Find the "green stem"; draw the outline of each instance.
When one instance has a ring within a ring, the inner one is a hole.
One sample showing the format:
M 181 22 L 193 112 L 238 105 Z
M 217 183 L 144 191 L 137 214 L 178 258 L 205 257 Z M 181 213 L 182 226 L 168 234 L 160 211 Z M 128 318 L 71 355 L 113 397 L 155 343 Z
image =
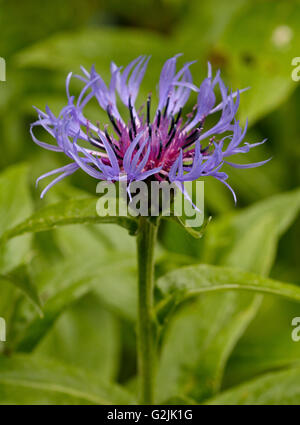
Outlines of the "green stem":
M 137 239 L 138 275 L 138 339 L 137 346 L 138 368 L 140 391 L 140 400 L 141 404 L 154 404 L 155 371 L 156 343 L 153 301 L 154 277 L 154 251 L 157 233 L 157 229 L 158 225 L 153 224 L 145 217 L 140 217 Z

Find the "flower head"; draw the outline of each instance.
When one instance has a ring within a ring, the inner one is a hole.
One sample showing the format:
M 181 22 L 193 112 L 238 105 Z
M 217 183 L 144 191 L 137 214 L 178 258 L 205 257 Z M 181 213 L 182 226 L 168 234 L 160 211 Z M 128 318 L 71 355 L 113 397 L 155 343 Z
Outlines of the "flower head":
M 218 179 L 233 191 L 226 181 L 229 175 L 220 170 L 225 163 L 238 168 L 249 168 L 259 166 L 269 161 L 241 165 L 230 162 L 226 158 L 239 153 L 246 153 L 252 148 L 264 142 L 252 144 L 242 143 L 248 126 L 243 130 L 235 117 L 239 106 L 240 92 L 229 92 L 222 80 L 219 70 L 213 78 L 210 63 L 208 67 L 208 74 L 199 87 L 193 84 L 190 68 L 193 62 L 186 63 L 180 70 L 176 71 L 177 55 L 166 61 L 162 69 L 159 81 L 158 106 L 152 117 L 150 112 L 151 102 L 151 94 L 147 98 L 145 106 L 138 111 L 136 107 L 136 100 L 150 57 L 140 56 L 123 69 L 112 62 L 110 82 L 107 86 L 93 66 L 89 72 L 81 67 L 83 75 L 75 75 L 85 85 L 77 99 L 70 95 L 69 87 L 72 73 L 67 76 L 66 87 L 68 103 L 56 117 L 47 106 L 45 112 L 37 109 L 39 119 L 31 125 L 30 131 L 34 142 L 46 149 L 58 152 L 63 152 L 72 160 L 69 164 L 40 176 L 37 181 L 51 175 L 59 174 L 42 192 L 41 197 L 56 183 L 80 168 L 93 177 L 99 180 L 115 181 L 125 179 L 130 183 L 135 180 L 144 180 L 149 178 L 174 182 L 183 190 L 183 183 L 208 176 Z M 98 101 L 100 107 L 106 111 L 110 126 L 91 123 L 82 110 L 94 98 Z M 53 145 L 38 140 L 34 134 L 35 126 L 42 126 L 57 142 Z M 193 110 L 184 118 L 183 109 L 190 96 L 191 92 L 195 92 L 197 100 Z M 116 94 L 128 109 L 128 117 L 124 118 L 119 114 Z M 219 115 L 215 124 L 207 129 L 206 118 L 213 114 Z M 221 96 L 221 102 L 216 105 L 216 94 L 218 90 Z

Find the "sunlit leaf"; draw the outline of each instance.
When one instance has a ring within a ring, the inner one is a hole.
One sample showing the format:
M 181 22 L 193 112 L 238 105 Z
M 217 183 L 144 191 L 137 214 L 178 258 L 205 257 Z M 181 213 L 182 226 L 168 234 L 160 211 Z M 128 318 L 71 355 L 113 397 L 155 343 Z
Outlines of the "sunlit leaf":
M 283 372 L 272 373 L 262 376 L 257 379 L 247 382 L 240 386 L 227 391 L 208 401 L 207 404 L 223 404 L 246 405 L 258 404 L 271 405 L 284 405 L 289 404 L 294 405 L 298 405 L 300 401 L 300 368 L 292 368 Z
M 65 201 L 52 205 L 46 207 L 35 213 L 29 218 L 15 227 L 11 228 L 2 235 L 3 240 L 6 241 L 6 240 L 26 233 L 50 230 L 58 226 L 79 223 L 115 223 L 127 229 L 130 233 L 134 234 L 137 228 L 136 220 L 128 217 L 110 216 L 100 217 L 96 211 L 96 206 L 97 198 L 86 198 L 88 199 L 73 200 Z
M 290 300 L 300 302 L 300 287 L 288 283 L 280 282 L 247 272 L 241 270 L 225 267 L 205 265 L 194 265 L 170 272 L 159 279 L 157 285 L 164 297 L 162 305 L 158 305 L 158 310 L 163 309 L 165 303 L 170 304 L 169 298 L 173 299 L 176 305 L 203 293 L 210 292 L 232 290 L 242 290 L 277 295 Z
M 39 295 L 38 296 L 37 290 L 35 286 L 30 279 L 28 272 L 27 267 L 23 265 L 16 268 L 12 270 L 6 274 L 0 274 L 0 281 L 4 281 L 10 283 L 22 291 L 31 301 L 35 306 L 41 317 L 43 315 L 42 310 L 42 306 Z
M 35 350 L 33 355 L 43 356 L 47 356 L 73 366 L 77 366 L 85 370 L 92 372 L 94 376 L 98 376 L 100 380 L 113 380 L 118 371 L 120 351 L 120 337 L 119 324 L 117 318 L 111 313 L 104 309 L 96 293 L 92 292 L 62 314 L 51 330 L 49 331 Z
M 11 227 L 18 225 L 22 221 L 32 212 L 32 204 L 29 190 L 28 177 L 28 166 L 23 164 L 10 167 L 1 173 L 0 178 L 0 237 Z M 0 249 L 0 266 L 3 273 L 15 267 L 29 259 L 30 239 L 30 235 L 25 235 L 17 241 L 12 241 L 5 245 L 2 245 Z
M 168 325 L 162 350 L 162 355 L 157 388 L 159 400 L 182 394 L 187 395 L 200 401 L 212 395 L 220 389 L 224 368 L 232 350 L 257 312 L 261 300 L 260 296 L 253 296 L 230 291 L 220 293 L 208 293 L 204 294 L 190 306 L 184 307 Z M 208 263 L 234 267 L 265 275 L 267 274 L 274 260 L 278 238 L 285 231 L 295 218 L 299 210 L 300 204 L 300 191 L 296 191 L 271 198 L 233 215 L 226 216 L 211 223 L 203 240 L 204 244 L 202 259 Z M 166 302 L 164 315 L 174 307 Z M 180 341 L 180 353 L 178 349 L 178 337 Z
M 24 352 L 31 352 L 51 328 L 60 315 L 75 302 L 95 288 L 99 294 L 112 291 L 114 287 L 110 288 L 110 283 L 120 286 L 117 279 L 125 276 L 123 267 L 127 267 L 129 260 L 125 258 L 121 261 L 118 255 L 116 254 L 108 261 L 106 257 L 102 262 L 93 260 L 81 263 L 70 260 L 60 264 L 50 273 L 46 271 L 38 276 L 43 280 L 43 288 L 41 291 L 41 297 L 43 300 L 43 311 L 44 315 L 42 319 L 33 315 L 29 321 L 22 324 L 22 331 L 17 334 L 14 340 L 10 342 L 13 349 Z M 126 300 L 131 299 L 131 295 L 130 290 L 126 297 L 122 297 L 119 290 L 114 296 L 110 295 L 106 296 L 110 301 L 110 305 L 114 306 L 114 298 L 116 306 L 122 310 L 123 303 L 125 312 L 131 307 L 131 303 L 126 305 Z M 129 310 L 131 315 L 135 313 L 135 308 L 132 312 Z
M 50 360 L 34 359 L 27 356 L 18 356 L 11 358 L 0 357 L 0 391 L 1 397 L 0 404 L 105 404 L 128 404 L 133 402 L 133 398 L 124 390 L 119 386 L 102 382 L 91 374 L 64 364 Z

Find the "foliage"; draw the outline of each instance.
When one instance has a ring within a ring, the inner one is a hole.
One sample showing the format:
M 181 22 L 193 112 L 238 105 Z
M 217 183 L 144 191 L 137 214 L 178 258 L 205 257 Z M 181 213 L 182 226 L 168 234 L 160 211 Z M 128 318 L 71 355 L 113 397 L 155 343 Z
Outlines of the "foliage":
M 86 1 L 83 12 L 78 1 L 52 2 L 47 5 L 31 0 L 20 6 L 16 1 L 1 2 L 1 53 L 7 61 L 7 81 L 0 83 L 0 129 L 2 153 L 0 160 L 0 314 L 7 322 L 7 342 L 0 342 L 0 403 L 105 404 L 136 403 L 135 323 L 137 312 L 135 245 L 136 220 L 127 217 L 102 219 L 95 214 L 95 181 L 78 171 L 68 182 L 59 184 L 41 202 L 34 187 L 34 181 L 39 174 L 62 164 L 60 156 L 37 149 L 30 139 L 28 128 L 34 117 L 33 104 L 43 109 L 47 103 L 57 110 L 64 105 L 64 79 L 68 71 L 78 72 L 80 65 L 90 67 L 93 62 L 105 78 L 111 60 L 123 65 L 140 53 L 153 55 L 139 101 L 153 88 L 163 61 L 174 53 L 183 52 L 185 60 L 199 59 L 193 70 L 198 84 L 206 71 L 206 61 L 210 60 L 214 68 L 220 67 L 226 81 L 232 88 L 252 86 L 242 95 L 240 120 L 250 119 L 249 139 L 258 140 L 266 137 L 270 140 L 258 151 L 250 153 L 249 162 L 272 156 L 272 161 L 262 168 L 230 173 L 231 182 L 239 195 L 236 209 L 227 190 L 215 182 L 205 181 L 205 198 L 207 226 L 195 235 L 173 220 L 162 220 L 157 250 L 155 295 L 159 344 L 159 361 L 156 394 L 158 404 L 180 399 L 187 403 L 222 404 L 300 404 L 299 362 L 300 344 L 291 340 L 291 319 L 299 314 L 300 288 L 298 250 L 300 233 L 299 150 L 299 86 L 291 78 L 291 59 L 298 55 L 300 7 L 298 1 L 238 0 L 216 0 L 199 2 L 183 0 L 143 1 Z M 107 117 L 94 105 L 90 107 L 91 117 L 107 122 Z

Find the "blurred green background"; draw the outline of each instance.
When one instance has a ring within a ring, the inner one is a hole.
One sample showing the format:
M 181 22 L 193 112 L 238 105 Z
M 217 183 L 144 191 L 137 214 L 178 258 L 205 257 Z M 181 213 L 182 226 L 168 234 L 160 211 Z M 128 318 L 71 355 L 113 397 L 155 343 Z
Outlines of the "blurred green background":
M 239 118 L 244 122 L 248 116 L 250 127 L 246 141 L 253 142 L 268 138 L 267 143 L 239 159 L 249 163 L 273 157 L 265 167 L 248 170 L 229 170 L 230 182 L 239 197 L 235 208 L 230 192 L 220 183 L 209 180 L 205 182 L 206 214 L 214 217 L 203 239 L 195 240 L 175 224 L 164 223 L 161 229 L 157 269 L 158 276 L 174 267 L 201 262 L 233 265 L 280 280 L 300 284 L 299 240 L 300 236 L 299 204 L 300 150 L 300 83 L 292 80 L 292 59 L 300 54 L 300 2 L 295 0 L 207 0 L 203 1 L 181 0 L 84 0 L 40 2 L 36 0 L 1 2 L 0 4 L 0 56 L 6 59 L 6 82 L 0 82 L 0 169 L 13 166 L 8 172 L 19 197 L 10 216 L 1 221 L 4 228 L 9 220 L 16 222 L 26 217 L 31 210 L 55 201 L 95 193 L 95 181 L 80 171 L 50 191 L 45 200 L 39 200 L 40 188 L 35 191 L 34 182 L 39 175 L 67 162 L 63 155 L 42 150 L 31 141 L 28 125 L 37 118 L 32 104 L 44 110 L 46 104 L 57 113 L 65 104 L 65 78 L 68 72 L 79 73 L 81 64 L 88 68 L 93 64 L 104 79 L 108 80 L 110 61 L 125 65 L 140 54 L 152 55 L 138 99 L 141 105 L 149 92 L 155 92 L 161 67 L 166 59 L 179 52 L 185 55 L 178 61 L 198 60 L 191 68 L 195 83 L 199 85 L 207 71 L 207 61 L 211 61 L 214 71 L 220 68 L 224 82 L 233 89 L 251 87 L 241 98 Z M 0 346 L 5 360 L 15 351 L 25 356 L 3 366 L 5 370 L 18 370 L 22 377 L 26 376 L 25 363 L 37 372 L 46 369 L 45 358 L 79 367 L 108 382 L 116 381 L 131 389 L 135 389 L 135 279 L 134 240 L 123 231 L 110 226 L 96 227 L 71 226 L 32 236 L 18 238 L 2 257 L 2 272 L 24 262 L 28 265 L 30 277 L 38 287 L 48 309 L 45 319 L 41 320 L 27 300 L 18 290 L 3 282 L 0 298 L 0 315 L 8 320 L 7 341 Z M 207 295 L 185 308 L 170 326 L 162 351 L 162 365 L 159 370 L 158 399 L 163 402 L 177 395 L 200 402 L 224 389 L 258 377 L 263 373 L 294 366 L 299 362 L 300 344 L 291 340 L 291 319 L 300 315 L 300 305 L 266 296 L 263 300 L 229 293 L 221 295 Z M 69 402 L 40 391 L 24 393 L 16 385 L 2 391 L 0 370 L 0 394 L 7 402 Z M 94 288 L 80 284 L 95 268 L 102 279 Z M 99 109 L 91 107 L 89 113 L 93 119 L 107 123 L 107 116 Z M 294 391 L 287 403 L 300 402 L 300 387 Z M 72 92 L 78 93 L 80 86 L 73 83 Z M 187 109 L 192 108 L 195 100 L 191 96 Z M 10 199 L 8 194 L 1 197 L 1 203 Z M 285 387 L 278 397 L 284 399 Z

